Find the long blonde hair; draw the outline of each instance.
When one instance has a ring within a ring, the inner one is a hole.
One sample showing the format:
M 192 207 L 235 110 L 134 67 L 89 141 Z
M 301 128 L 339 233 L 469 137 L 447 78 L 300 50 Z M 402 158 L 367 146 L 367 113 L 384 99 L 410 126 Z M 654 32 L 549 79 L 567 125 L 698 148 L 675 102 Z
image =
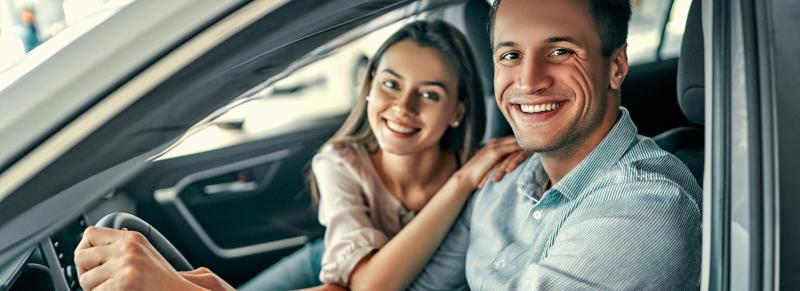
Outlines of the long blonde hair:
M 484 132 L 485 108 L 481 83 L 474 56 L 463 34 L 453 26 L 441 20 L 417 21 L 407 24 L 388 38 L 376 52 L 369 62 L 353 109 L 341 127 L 326 143 L 338 147 L 356 144 L 364 146 L 370 153 L 378 150 L 378 145 L 370 127 L 367 116 L 367 104 L 366 97 L 369 93 L 375 72 L 384 53 L 392 46 L 402 41 L 412 41 L 421 46 L 437 50 L 443 59 L 453 66 L 458 74 L 457 89 L 459 100 L 463 103 L 465 110 L 465 115 L 459 127 L 448 127 L 441 139 L 440 144 L 442 148 L 456 153 L 461 161 L 467 161 L 477 150 L 479 141 Z M 313 172 L 309 172 L 309 178 L 313 201 L 318 203 L 319 195 Z

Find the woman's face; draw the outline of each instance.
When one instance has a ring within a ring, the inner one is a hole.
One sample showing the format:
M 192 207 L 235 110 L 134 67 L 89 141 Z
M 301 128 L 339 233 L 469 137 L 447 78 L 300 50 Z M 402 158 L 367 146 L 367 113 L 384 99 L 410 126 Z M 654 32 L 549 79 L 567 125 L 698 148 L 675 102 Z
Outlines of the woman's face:
M 464 112 L 464 106 L 458 99 L 456 71 L 440 55 L 435 49 L 422 47 L 412 41 L 402 41 L 393 45 L 384 53 L 374 74 L 369 93 L 370 98 L 367 104 L 367 112 L 370 126 L 382 150 L 393 154 L 406 155 L 418 153 L 427 150 L 438 150 L 440 141 L 446 129 L 455 122 L 460 122 Z

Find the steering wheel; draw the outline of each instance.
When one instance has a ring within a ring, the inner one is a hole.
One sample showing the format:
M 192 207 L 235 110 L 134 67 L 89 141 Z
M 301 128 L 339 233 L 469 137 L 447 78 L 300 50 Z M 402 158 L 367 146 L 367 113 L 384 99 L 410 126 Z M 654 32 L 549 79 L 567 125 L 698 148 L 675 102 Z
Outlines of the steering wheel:
M 178 271 L 189 271 L 194 269 L 185 257 L 159 232 L 145 221 L 131 214 L 120 212 L 115 212 L 105 216 L 97 222 L 95 226 L 117 229 L 127 228 L 127 230 L 136 231 L 142 234 L 169 263 Z

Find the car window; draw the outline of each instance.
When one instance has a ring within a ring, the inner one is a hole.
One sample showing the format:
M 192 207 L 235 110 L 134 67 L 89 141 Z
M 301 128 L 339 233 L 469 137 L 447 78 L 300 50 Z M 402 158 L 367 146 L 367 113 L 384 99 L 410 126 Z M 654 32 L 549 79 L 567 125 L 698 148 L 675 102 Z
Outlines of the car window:
M 32 57 L 36 63 L 47 58 L 68 44 L 73 40 L 102 22 L 136 0 L 73 0 L 51 1 L 11 0 L 0 0 L 0 72 L 10 69 L 24 59 Z M 34 50 L 43 51 L 37 54 L 31 54 Z
M 218 117 L 202 122 L 196 126 L 178 143 L 158 159 L 166 159 L 205 152 L 278 135 L 289 134 L 306 129 L 310 125 L 327 119 L 346 116 L 353 106 L 363 72 L 367 65 L 368 59 L 385 39 L 404 23 L 397 22 L 376 30 L 354 40 L 350 40 L 345 44 L 311 63 L 289 72 L 279 80 L 259 90 L 245 101 L 239 100 L 222 109 L 223 113 L 217 113 Z M 343 39 L 352 38 L 346 34 Z
M 632 65 L 652 62 L 657 60 L 678 57 L 686 19 L 691 0 L 632 0 L 632 16 L 629 28 L 628 45 L 628 51 L 629 63 Z

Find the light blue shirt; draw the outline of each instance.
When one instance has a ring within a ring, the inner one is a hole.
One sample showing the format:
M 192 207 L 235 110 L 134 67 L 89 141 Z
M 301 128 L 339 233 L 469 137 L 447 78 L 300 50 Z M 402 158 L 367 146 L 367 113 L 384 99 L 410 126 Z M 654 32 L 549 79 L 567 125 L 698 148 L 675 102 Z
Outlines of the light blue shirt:
M 604 140 L 580 163 L 560 181 L 541 195 L 533 195 L 549 180 L 536 154 L 497 184 L 489 183 L 474 195 L 429 263 L 411 286 L 412 290 L 507 290 L 691 290 L 699 288 L 701 253 L 701 189 L 686 166 L 674 156 L 662 150 L 649 138 L 639 135 L 626 109 L 620 107 L 620 118 Z

